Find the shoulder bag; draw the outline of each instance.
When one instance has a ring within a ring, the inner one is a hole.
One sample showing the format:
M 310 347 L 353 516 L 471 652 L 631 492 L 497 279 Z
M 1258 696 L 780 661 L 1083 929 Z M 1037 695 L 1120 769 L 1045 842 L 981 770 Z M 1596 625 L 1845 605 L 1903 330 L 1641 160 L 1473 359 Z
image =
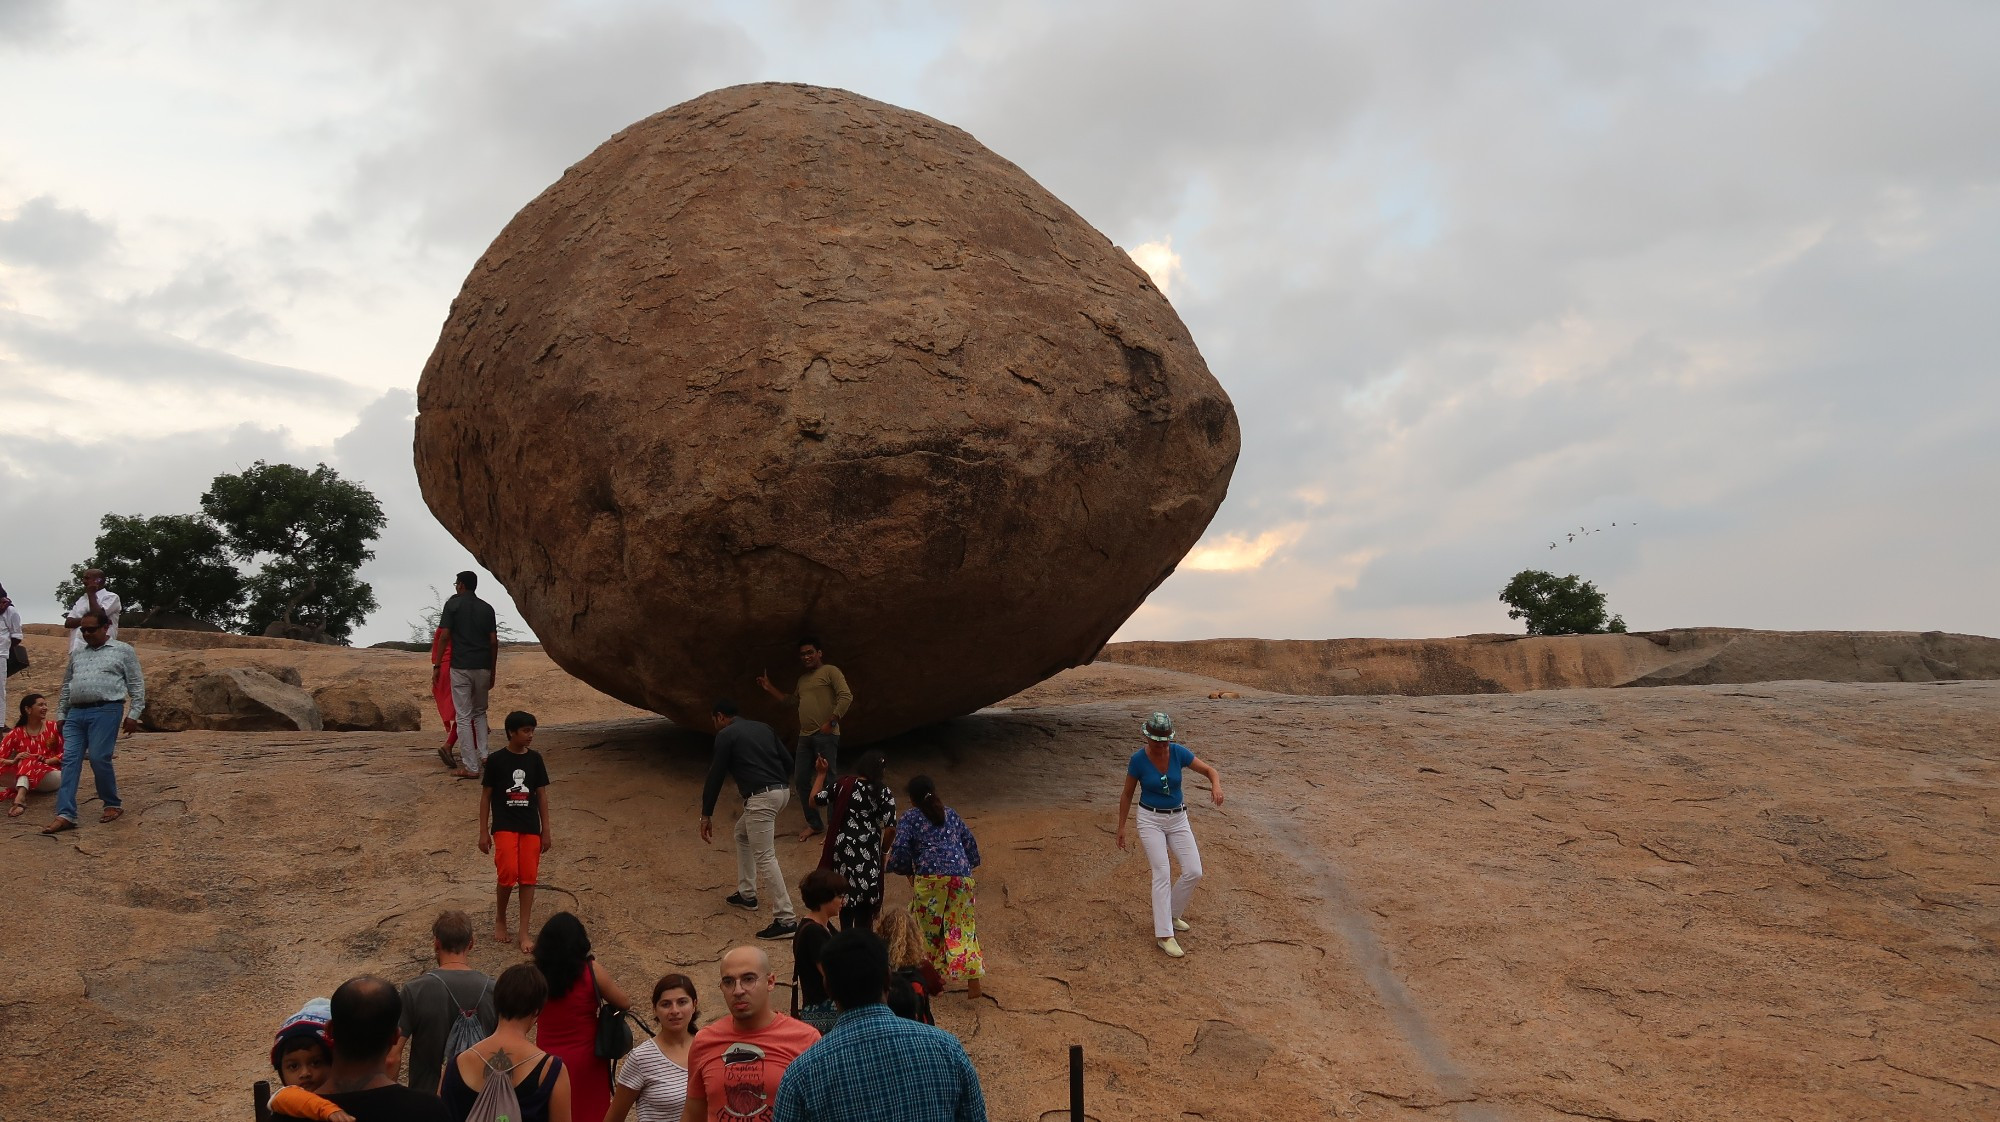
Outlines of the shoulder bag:
M 594 962 L 586 960 L 585 967 L 590 976 L 594 994 L 597 998 L 597 1030 L 594 1054 L 611 1062 L 621 1059 L 631 1051 L 634 1045 L 631 1028 L 626 1022 L 624 1012 L 604 1001 L 596 983 Z

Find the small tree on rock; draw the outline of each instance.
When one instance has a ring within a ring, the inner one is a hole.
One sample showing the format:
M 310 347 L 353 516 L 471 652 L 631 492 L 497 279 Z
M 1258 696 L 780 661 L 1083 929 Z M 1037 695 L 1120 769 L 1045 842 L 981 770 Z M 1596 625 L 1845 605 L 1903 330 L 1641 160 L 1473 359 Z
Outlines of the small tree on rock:
M 245 620 L 249 633 L 263 633 L 274 623 L 314 631 L 331 640 L 344 641 L 377 605 L 371 586 L 355 578 L 360 566 L 375 556 L 368 544 L 379 537 L 385 521 L 379 502 L 365 487 L 345 479 L 322 463 L 311 471 L 288 464 L 269 464 L 260 460 L 241 473 L 218 475 L 201 499 L 203 510 L 223 528 L 230 552 L 245 562 L 263 560 L 259 571 L 247 581 L 250 601 Z
M 1527 635 L 1534 636 L 1575 634 L 1624 633 L 1627 627 L 1621 616 L 1606 616 L 1606 596 L 1591 583 L 1573 574 L 1561 577 L 1540 570 L 1525 570 L 1516 574 L 1499 595 L 1499 599 L 1509 605 L 1509 619 L 1526 619 Z
M 230 559 L 224 533 L 207 518 L 199 515 L 133 516 L 105 514 L 100 521 L 101 531 L 94 542 L 92 562 L 72 566 L 70 579 L 58 586 L 57 597 L 66 607 L 82 596 L 82 576 L 89 567 L 103 570 L 108 587 L 119 594 L 128 612 L 140 609 L 153 616 L 170 614 L 190 616 L 226 629 L 236 627 L 243 597 L 243 578 Z

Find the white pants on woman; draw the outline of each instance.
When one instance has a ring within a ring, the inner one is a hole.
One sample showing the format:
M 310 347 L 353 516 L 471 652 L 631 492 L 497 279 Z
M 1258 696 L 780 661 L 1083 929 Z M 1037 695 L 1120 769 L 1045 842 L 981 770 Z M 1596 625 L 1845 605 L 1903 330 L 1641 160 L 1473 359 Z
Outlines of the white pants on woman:
M 1151 895 L 1155 938 L 1174 937 L 1173 920 L 1183 917 L 1193 889 L 1203 876 L 1200 856 L 1185 809 L 1166 814 L 1150 810 L 1141 805 L 1137 811 L 1138 836 L 1151 867 Z M 1169 850 L 1182 869 L 1179 878 L 1173 879 L 1169 865 Z

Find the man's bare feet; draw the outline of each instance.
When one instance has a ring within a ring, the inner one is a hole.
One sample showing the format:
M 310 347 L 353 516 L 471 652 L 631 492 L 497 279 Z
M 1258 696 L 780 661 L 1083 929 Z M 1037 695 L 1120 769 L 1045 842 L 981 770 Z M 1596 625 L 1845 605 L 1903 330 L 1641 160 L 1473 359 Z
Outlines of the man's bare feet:
M 525 956 L 532 956 L 535 944 L 533 939 L 523 938 L 519 944 L 519 950 Z
M 459 770 L 453 773 L 459 778 L 466 779 L 479 779 L 483 777 L 480 772 L 468 770 Z
M 493 937 L 496 943 L 503 945 L 511 941 L 512 937 L 511 932 L 503 926 L 496 926 Z
M 798 840 L 802 842 L 809 840 L 822 832 L 818 829 L 808 826 L 798 835 Z

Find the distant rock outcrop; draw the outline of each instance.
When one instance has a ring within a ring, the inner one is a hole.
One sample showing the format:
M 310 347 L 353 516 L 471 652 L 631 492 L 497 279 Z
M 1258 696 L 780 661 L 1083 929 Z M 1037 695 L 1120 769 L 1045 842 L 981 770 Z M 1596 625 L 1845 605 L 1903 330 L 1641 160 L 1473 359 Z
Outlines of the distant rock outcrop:
M 408 681 L 366 676 L 343 677 L 315 688 L 311 694 L 320 711 L 326 729 L 330 731 L 418 731 L 421 727 L 421 710 Z
M 818 634 L 858 695 L 843 731 L 859 742 L 976 709 L 1092 656 L 1199 538 L 1224 496 L 1240 443 L 1234 410 L 1169 303 L 1129 257 L 1017 167 L 943 122 L 847 92 L 792 84 L 721 89 L 641 121 L 606 141 L 518 214 L 471 270 L 419 383 L 415 465 L 435 516 L 503 583 L 551 657 L 571 674 L 616 697 L 703 727 L 712 700 L 727 695 L 784 729 L 796 720 L 752 685 L 760 670 L 789 685 L 801 635 Z
M 185 657 L 147 667 L 148 702 L 141 719 L 146 727 L 157 731 L 317 731 L 324 727 L 320 711 L 312 696 L 303 689 L 298 671 L 283 665 L 237 665 L 211 668 L 194 659 Z
M 160 611 L 127 611 L 121 618 L 121 634 L 128 629 L 147 629 L 193 631 L 219 634 L 225 630 L 216 624 L 185 614 Z
M 1276 692 L 1317 695 L 1506 693 L 1549 689 L 1742 683 L 1791 680 L 1842 682 L 1921 682 L 1966 679 L 2000 679 L 2000 639 L 1936 632 L 1778 632 L 1722 628 L 1686 628 L 1644 633 L 1538 637 L 1488 635 L 1416 640 L 1364 639 L 1296 640 L 1233 639 L 1120 643 L 1106 647 L 1099 660 L 1201 674 Z

